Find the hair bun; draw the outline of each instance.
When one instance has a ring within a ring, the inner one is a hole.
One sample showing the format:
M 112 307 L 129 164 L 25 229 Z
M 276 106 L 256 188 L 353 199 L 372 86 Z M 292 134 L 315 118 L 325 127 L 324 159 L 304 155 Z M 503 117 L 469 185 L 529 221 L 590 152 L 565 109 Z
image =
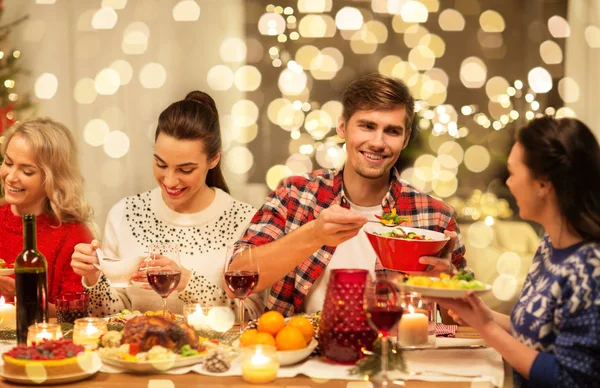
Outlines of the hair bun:
M 208 106 L 213 112 L 217 112 L 216 104 L 212 97 L 206 93 L 201 91 L 196 90 L 188 93 L 184 100 L 189 100 Z

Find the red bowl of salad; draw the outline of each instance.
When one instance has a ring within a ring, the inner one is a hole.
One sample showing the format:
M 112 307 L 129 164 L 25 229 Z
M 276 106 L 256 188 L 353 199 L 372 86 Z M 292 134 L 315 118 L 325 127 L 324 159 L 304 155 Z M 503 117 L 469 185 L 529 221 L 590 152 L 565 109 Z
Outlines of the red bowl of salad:
M 370 243 L 384 268 L 405 272 L 417 272 L 424 271 L 428 265 L 419 263 L 419 258 L 423 256 L 437 256 L 450 239 L 445 234 L 429 230 L 402 226 L 397 226 L 393 228 L 383 225 L 371 224 L 367 224 L 364 229 Z

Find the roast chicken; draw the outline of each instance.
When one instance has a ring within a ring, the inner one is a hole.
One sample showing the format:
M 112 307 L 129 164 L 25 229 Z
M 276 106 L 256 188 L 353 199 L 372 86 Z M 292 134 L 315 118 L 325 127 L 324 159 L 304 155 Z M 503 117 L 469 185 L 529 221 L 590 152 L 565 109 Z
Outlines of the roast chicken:
M 127 344 L 136 343 L 140 344 L 141 351 L 149 351 L 153 346 L 158 345 L 178 353 L 181 348 L 185 345 L 189 345 L 193 349 L 197 349 L 199 339 L 194 329 L 185 323 L 180 323 L 158 316 L 142 316 L 138 317 L 134 317 L 125 324 L 121 344 Z

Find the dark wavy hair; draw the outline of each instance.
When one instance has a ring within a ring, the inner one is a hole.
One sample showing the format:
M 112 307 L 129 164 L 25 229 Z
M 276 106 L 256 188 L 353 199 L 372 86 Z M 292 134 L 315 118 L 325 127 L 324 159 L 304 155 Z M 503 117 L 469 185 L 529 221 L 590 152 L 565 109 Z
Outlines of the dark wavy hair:
M 210 161 L 221 151 L 221 136 L 218 112 L 214 100 L 206 93 L 199 91 L 192 91 L 186 95 L 185 99 L 171 104 L 160 114 L 155 135 L 155 142 L 161 132 L 179 140 L 199 140 L 203 142 L 204 150 Z M 206 184 L 210 187 L 216 187 L 228 193 L 229 189 L 224 178 L 221 168 L 221 160 L 215 167 L 209 170 L 206 179 Z
M 561 214 L 566 218 L 570 228 L 575 231 L 586 241 L 600 241 L 600 146 L 590 129 L 583 123 L 577 119 L 567 118 L 556 119 L 549 116 L 544 116 L 531 121 L 517 132 L 516 141 L 522 145 L 525 151 L 525 163 L 536 179 L 543 179 L 551 182 L 555 190 Z

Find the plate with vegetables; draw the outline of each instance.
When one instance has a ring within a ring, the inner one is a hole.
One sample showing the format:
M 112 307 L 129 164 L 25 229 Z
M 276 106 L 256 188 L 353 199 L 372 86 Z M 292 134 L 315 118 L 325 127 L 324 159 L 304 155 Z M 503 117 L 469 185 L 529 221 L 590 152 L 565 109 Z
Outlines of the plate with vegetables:
M 468 291 L 472 291 L 477 294 L 481 294 L 490 291 L 492 287 L 477 280 L 469 273 L 462 272 L 453 276 L 446 274 L 441 274 L 439 278 L 423 276 L 414 276 L 398 277 L 396 280 L 405 292 L 416 292 L 424 296 L 443 298 L 462 298 L 466 296 Z
M 10 263 L 6 263 L 3 259 L 0 259 L 0 276 L 8 276 L 14 274 L 14 264 Z
M 210 350 L 222 347 L 218 341 L 197 336 L 193 329 L 184 323 L 179 323 L 156 316 L 144 316 L 131 319 L 124 327 L 123 332 L 109 331 L 100 338 L 98 351 L 103 363 L 134 373 L 160 373 L 171 369 L 184 367 L 202 363 Z

